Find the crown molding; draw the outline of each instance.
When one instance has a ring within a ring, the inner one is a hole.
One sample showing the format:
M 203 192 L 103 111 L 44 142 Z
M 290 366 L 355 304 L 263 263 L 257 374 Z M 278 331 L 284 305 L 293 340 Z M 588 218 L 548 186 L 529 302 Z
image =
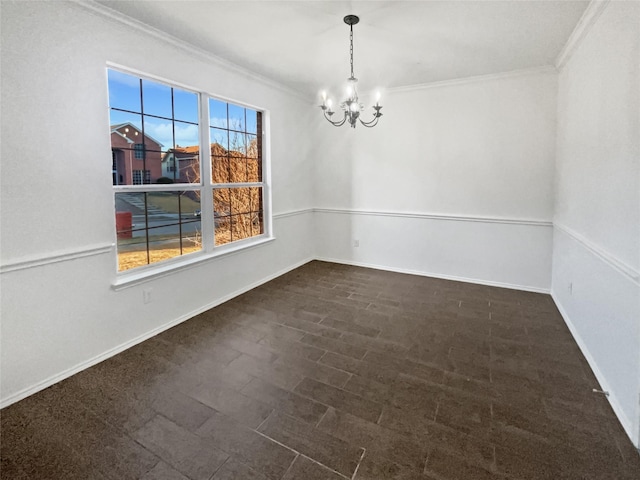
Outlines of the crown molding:
M 530 75 L 553 74 L 557 74 L 557 69 L 552 65 L 545 65 L 543 66 L 535 67 L 495 73 L 490 74 L 473 76 L 433 82 L 396 87 L 387 88 L 384 92 L 397 93 L 402 93 L 428 89 L 468 84 L 524 76 Z
M 301 100 L 308 101 L 308 96 L 301 92 L 270 78 L 257 73 L 214 54 L 204 49 L 170 34 L 99 3 L 94 0 L 69 0 L 73 4 L 83 8 L 89 12 L 133 29 L 177 48 L 200 60 L 213 64 L 228 71 L 256 81 L 275 89 L 293 96 Z
M 609 0 L 591 0 L 585 11 L 574 29 L 566 43 L 558 55 L 555 62 L 555 67 L 560 71 L 562 70 L 598 19 L 611 1 Z

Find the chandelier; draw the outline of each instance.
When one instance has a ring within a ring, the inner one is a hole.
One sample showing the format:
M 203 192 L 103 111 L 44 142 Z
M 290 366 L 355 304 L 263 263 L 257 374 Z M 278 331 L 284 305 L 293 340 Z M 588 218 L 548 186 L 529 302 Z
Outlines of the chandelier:
M 376 104 L 372 107 L 375 111 L 373 119 L 367 123 L 359 117 L 365 106 L 359 102 L 356 88 L 357 80 L 354 75 L 353 62 L 353 26 L 359 22 L 359 17 L 355 15 L 348 15 L 344 17 L 344 22 L 350 26 L 350 60 L 351 74 L 348 79 L 347 92 L 347 98 L 340 104 L 340 108 L 344 111 L 344 116 L 341 120 L 333 121 L 332 117 L 335 112 L 332 109 L 332 100 L 327 98 L 326 92 L 322 92 L 322 99 L 323 103 L 320 107 L 323 111 L 324 117 L 334 126 L 339 127 L 348 122 L 351 127 L 355 128 L 358 121 L 366 127 L 373 127 L 378 124 L 379 118 L 383 115 L 380 111 L 382 107 L 379 103 L 379 94 L 377 95 Z

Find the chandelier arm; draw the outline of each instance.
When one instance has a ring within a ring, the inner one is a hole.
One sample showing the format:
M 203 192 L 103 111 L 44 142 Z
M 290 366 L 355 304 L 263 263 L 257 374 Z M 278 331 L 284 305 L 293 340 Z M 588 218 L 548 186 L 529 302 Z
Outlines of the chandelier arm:
M 323 112 L 323 113 L 326 120 L 333 125 L 337 127 L 339 127 L 343 125 L 346 121 L 347 117 L 346 111 L 343 118 L 341 121 L 335 121 L 331 120 L 330 116 L 328 116 L 326 111 Z
M 360 117 L 359 119 L 361 124 L 366 127 L 371 128 L 377 125 L 379 118 L 379 116 L 375 116 L 371 121 L 367 122 L 363 121 Z

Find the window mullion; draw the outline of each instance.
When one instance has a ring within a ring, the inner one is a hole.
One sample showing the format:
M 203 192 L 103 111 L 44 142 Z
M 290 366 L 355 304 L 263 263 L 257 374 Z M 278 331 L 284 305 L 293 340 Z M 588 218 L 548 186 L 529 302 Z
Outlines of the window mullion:
M 207 96 L 200 94 L 199 97 L 200 106 L 199 111 L 200 155 L 200 164 L 201 188 L 200 193 L 201 213 L 201 234 L 203 249 L 206 252 L 212 252 L 214 248 L 214 213 L 213 196 L 211 182 L 212 177 L 211 164 L 211 153 L 209 123 L 209 100 Z

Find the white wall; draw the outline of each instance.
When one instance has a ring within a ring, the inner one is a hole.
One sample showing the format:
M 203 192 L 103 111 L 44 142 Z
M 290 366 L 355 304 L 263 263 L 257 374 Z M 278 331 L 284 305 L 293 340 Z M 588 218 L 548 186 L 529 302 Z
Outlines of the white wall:
M 640 2 L 610 2 L 573 52 L 559 75 L 557 160 L 556 171 L 556 205 L 554 239 L 552 294 L 603 388 L 611 393 L 609 400 L 633 442 L 640 448 L 640 60 Z
M 1 156 L 2 251 L 1 399 L 3 406 L 168 326 L 312 258 L 313 253 L 312 228 L 312 183 L 313 145 L 303 126 L 311 117 L 307 102 L 285 90 L 233 68 L 75 4 L 56 2 L 2 2 L 2 123 Z M 106 68 L 107 61 L 270 110 L 274 227 L 275 241 L 242 252 L 211 260 L 198 266 L 119 291 L 112 290 L 116 261 L 110 149 Z M 143 304 L 141 288 L 152 288 L 152 303 Z
M 351 136 L 348 142 L 325 141 L 323 163 L 316 166 L 316 201 L 320 211 L 315 215 L 319 257 L 345 262 L 540 291 L 549 291 L 551 274 L 554 156 L 555 146 L 557 76 L 553 68 L 534 71 L 506 74 L 388 92 L 383 99 L 383 116 L 378 126 L 371 130 L 360 127 L 345 134 Z M 354 239 L 360 239 L 360 248 L 353 248 Z

